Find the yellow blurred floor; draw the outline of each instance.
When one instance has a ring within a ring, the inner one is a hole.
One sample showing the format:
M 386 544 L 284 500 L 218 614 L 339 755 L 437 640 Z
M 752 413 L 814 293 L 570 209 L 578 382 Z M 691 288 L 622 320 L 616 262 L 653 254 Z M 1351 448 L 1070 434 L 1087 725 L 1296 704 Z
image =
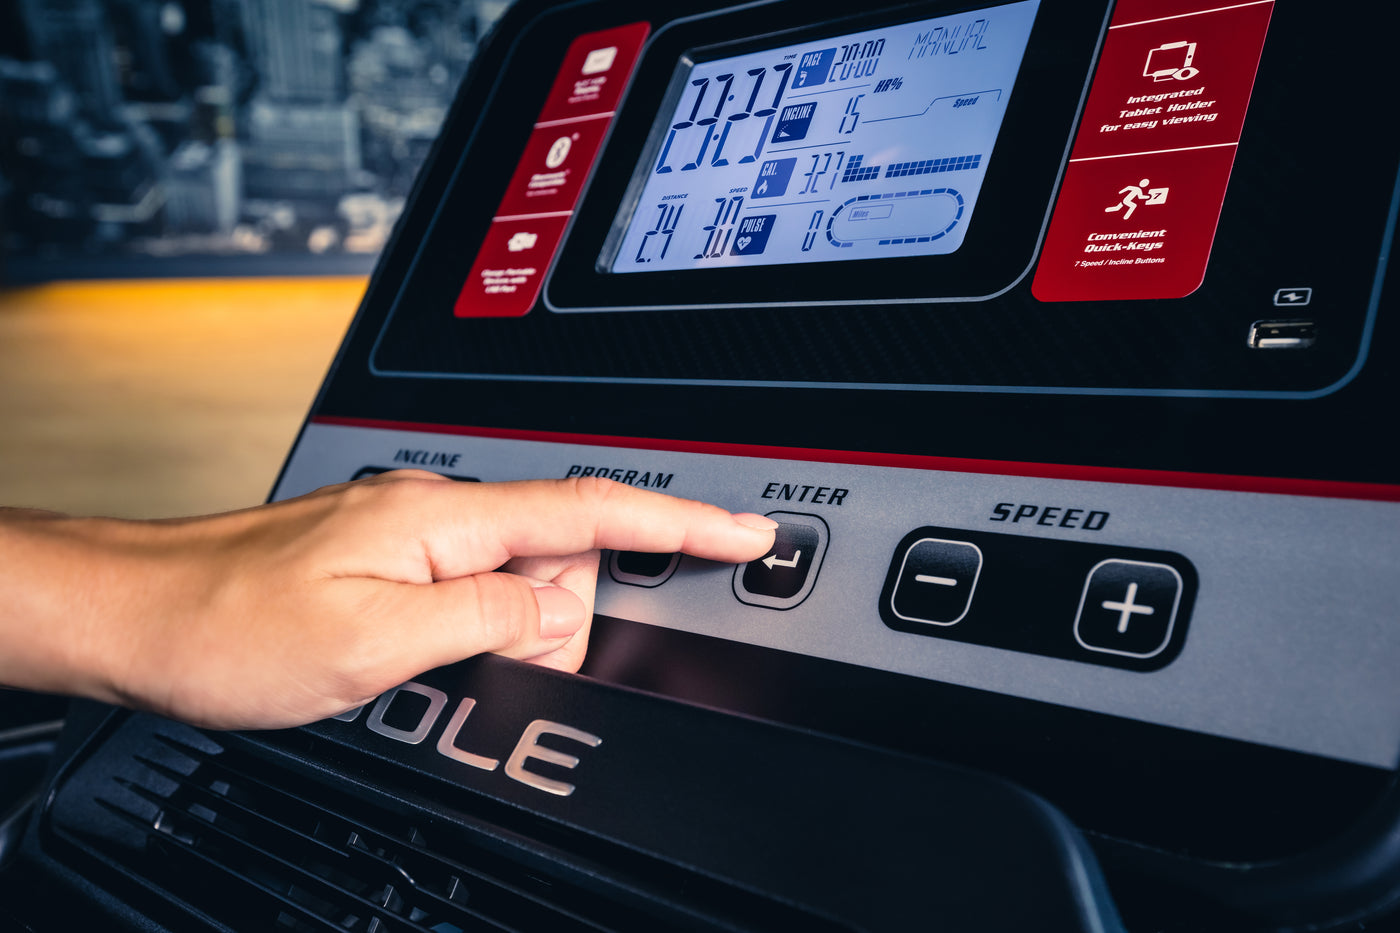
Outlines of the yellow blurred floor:
M 0 291 L 0 505 L 40 507 L 81 514 L 156 517 L 203 513 L 257 504 L 266 497 L 363 292 L 365 279 L 348 278 L 207 280 L 68 283 Z

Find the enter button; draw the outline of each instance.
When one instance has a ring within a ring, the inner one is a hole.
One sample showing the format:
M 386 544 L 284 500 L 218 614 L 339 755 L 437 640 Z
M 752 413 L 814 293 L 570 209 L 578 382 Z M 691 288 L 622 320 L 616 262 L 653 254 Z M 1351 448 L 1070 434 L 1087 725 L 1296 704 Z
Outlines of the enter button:
M 733 586 L 736 597 L 746 604 L 777 610 L 789 610 L 802 603 L 811 592 L 829 541 L 829 529 L 821 517 L 801 513 L 771 512 L 767 517 L 779 522 L 773 547 L 765 557 L 736 567 Z

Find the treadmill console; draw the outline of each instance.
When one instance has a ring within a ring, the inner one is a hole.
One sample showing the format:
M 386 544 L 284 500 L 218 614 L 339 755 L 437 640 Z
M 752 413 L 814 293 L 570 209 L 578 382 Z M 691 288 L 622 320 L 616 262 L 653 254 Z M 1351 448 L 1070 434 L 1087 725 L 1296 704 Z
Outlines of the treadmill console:
M 622 708 L 664 697 L 680 722 L 704 709 L 739 732 L 760 722 L 904 761 L 948 763 L 1011 781 L 1050 801 L 1089 839 L 1131 929 L 1337 928 L 1385 910 L 1398 893 L 1394 783 L 1400 750 L 1400 479 L 1391 445 L 1400 360 L 1389 252 L 1396 225 L 1400 140 L 1376 128 L 1376 100 L 1395 85 L 1389 11 L 1331 19 L 1296 3 L 1169 0 L 862 3 L 587 0 L 521 3 L 508 11 L 463 90 L 273 494 L 279 499 L 388 468 L 421 467 L 470 481 L 593 476 L 768 515 L 780 523 L 773 552 L 737 568 L 677 555 L 604 553 L 585 688 Z M 419 769 L 468 786 L 487 777 L 467 756 L 468 712 L 514 694 L 515 667 L 485 666 L 456 689 L 439 671 L 306 734 L 341 748 L 418 745 Z M 585 703 L 551 739 L 521 739 L 528 715 L 501 741 L 568 749 L 573 766 L 517 760 L 512 802 L 530 807 L 533 772 L 569 807 L 600 800 L 587 772 L 617 747 Z M 880 780 L 839 792 L 878 798 Z M 673 792 L 642 783 L 633 798 Z
M 1386 83 L 1382 48 L 1317 48 L 1312 16 L 1270 3 L 1023 1 L 993 5 L 906 4 L 855 11 L 780 2 L 627 16 L 625 4 L 574 4 L 539 11 L 500 52 L 497 75 L 469 90 L 411 210 L 276 490 L 289 497 L 374 467 L 421 465 L 485 480 L 593 475 L 770 515 L 781 523 L 774 553 L 739 569 L 669 556 L 606 555 L 591 677 L 1004 773 L 1047 795 L 1088 828 L 1151 846 L 1225 860 L 1279 858 L 1329 837 L 1388 786 L 1400 755 L 1399 484 L 1382 435 L 1392 381 L 1372 344 L 1394 221 L 1397 144 L 1338 147 L 1339 128 L 1365 123 L 1367 95 L 1326 94 L 1318 73 L 1344 74 L 1352 88 Z M 1323 180 L 1344 165 L 1355 187 Z

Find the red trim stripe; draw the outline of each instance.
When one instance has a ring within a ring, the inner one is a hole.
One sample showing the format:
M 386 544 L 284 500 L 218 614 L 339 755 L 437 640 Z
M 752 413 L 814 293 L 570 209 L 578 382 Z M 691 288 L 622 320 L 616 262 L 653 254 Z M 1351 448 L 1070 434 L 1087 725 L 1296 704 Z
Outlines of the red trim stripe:
M 1281 477 L 1270 477 L 933 456 L 633 437 L 425 423 L 328 416 L 314 416 L 313 424 L 477 437 L 770 459 L 776 459 L 927 470 L 1157 486 L 1395 502 L 1400 500 L 1400 485 Z

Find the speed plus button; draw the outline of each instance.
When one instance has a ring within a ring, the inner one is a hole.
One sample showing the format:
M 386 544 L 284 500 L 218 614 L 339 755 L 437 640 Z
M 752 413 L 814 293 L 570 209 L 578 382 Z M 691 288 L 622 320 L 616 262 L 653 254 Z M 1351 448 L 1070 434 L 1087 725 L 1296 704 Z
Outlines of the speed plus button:
M 1140 658 L 1149 658 L 1163 651 L 1171 641 L 1182 591 L 1182 576 L 1177 570 L 1166 564 L 1109 558 L 1096 564 L 1086 578 L 1074 626 L 1074 635 L 1079 644 L 1090 651 Z

